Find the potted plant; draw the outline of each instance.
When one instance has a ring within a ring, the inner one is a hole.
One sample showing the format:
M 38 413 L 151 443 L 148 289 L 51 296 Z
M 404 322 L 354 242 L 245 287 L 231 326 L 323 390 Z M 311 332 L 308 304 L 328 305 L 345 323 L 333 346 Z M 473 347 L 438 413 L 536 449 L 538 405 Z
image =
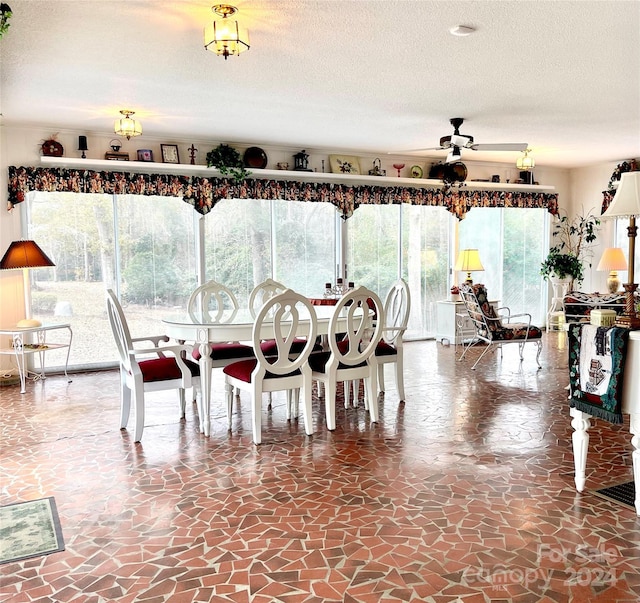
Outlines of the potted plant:
M 591 211 L 587 214 L 579 214 L 572 221 L 566 215 L 561 215 L 553 227 L 552 236 L 557 243 L 550 248 L 547 258 L 541 265 L 540 275 L 548 279 L 564 279 L 581 283 L 584 277 L 584 262 L 591 259 L 592 253 L 592 247 L 597 237 L 597 229 L 601 221 Z
M 564 279 L 581 282 L 584 277 L 583 263 L 579 258 L 572 254 L 566 253 L 559 253 L 556 249 L 552 248 L 544 262 L 542 263 L 540 272 L 543 277 L 549 279 L 554 277 L 561 280 Z
M 239 152 L 227 144 L 220 144 L 215 148 L 208 152 L 206 156 L 207 162 L 207 167 L 214 167 L 219 170 L 222 175 L 228 176 L 232 176 L 236 182 L 240 182 L 251 173 L 245 169 L 244 164 Z

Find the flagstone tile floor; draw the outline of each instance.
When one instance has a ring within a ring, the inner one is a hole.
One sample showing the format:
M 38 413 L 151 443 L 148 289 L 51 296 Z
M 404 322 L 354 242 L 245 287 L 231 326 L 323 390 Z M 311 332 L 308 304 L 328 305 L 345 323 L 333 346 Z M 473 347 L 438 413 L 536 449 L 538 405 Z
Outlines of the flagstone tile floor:
M 59 375 L 28 384 L 26 395 L 16 386 L 0 388 L 2 419 L 0 505 L 54 495 L 67 548 L 64 552 L 0 566 L 0 600 L 7 602 L 106 602 L 185 603 L 194 601 L 245 602 L 536 602 L 636 602 L 640 600 L 640 520 L 633 510 L 593 495 L 593 489 L 633 479 L 628 418 L 620 427 L 596 419 L 591 430 L 587 491 L 575 492 L 566 386 L 568 382 L 564 334 L 550 333 L 544 336 L 543 370 L 536 370 L 533 345 L 519 364 L 516 345 L 482 360 L 476 371 L 470 371 L 474 356 L 457 363 L 456 348 L 431 341 L 406 344 L 406 403 L 399 403 L 389 368 L 386 393 L 380 400 L 380 423 L 372 424 L 362 404 L 346 410 L 339 405 L 336 431 L 326 431 L 322 400 L 314 399 L 314 436 L 306 437 L 302 421 L 286 422 L 284 397 L 275 394 L 272 411 L 263 407 L 263 444 L 257 448 L 251 441 L 250 410 L 246 398 L 235 404 L 232 432 L 227 432 L 220 374 L 214 377 L 211 437 L 201 436 L 193 407 L 180 422 L 176 395 L 163 393 L 149 395 L 147 423 L 141 444 L 133 443 L 131 432 L 118 429 L 118 373 L 113 371 L 74 375 L 72 384 Z

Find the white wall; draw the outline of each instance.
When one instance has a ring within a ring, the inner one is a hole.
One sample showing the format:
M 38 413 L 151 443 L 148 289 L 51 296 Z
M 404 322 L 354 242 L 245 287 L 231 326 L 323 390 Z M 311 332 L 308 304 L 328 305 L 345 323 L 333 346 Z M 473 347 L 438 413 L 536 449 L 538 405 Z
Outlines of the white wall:
M 603 198 L 603 193 L 608 187 L 609 180 L 617 165 L 625 160 L 572 170 L 570 176 L 570 194 L 567 205 L 567 211 L 571 217 L 581 213 L 585 215 L 591 212 L 600 217 Z M 592 268 L 585 266 L 585 279 L 580 289 L 589 292 L 606 292 L 608 272 L 600 272 L 596 270 L 599 260 L 605 248 L 613 246 L 614 242 L 614 222 L 609 220 L 602 220 L 596 244 L 593 248 Z M 620 275 L 626 277 L 626 272 Z

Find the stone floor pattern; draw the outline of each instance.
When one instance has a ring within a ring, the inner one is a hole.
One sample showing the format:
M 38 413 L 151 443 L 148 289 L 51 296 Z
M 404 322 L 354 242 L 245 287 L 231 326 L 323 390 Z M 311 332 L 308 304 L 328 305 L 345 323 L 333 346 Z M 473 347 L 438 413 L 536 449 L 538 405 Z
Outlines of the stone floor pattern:
M 286 422 L 284 395 L 274 394 L 272 411 L 263 405 L 263 445 L 253 446 L 247 396 L 235 404 L 232 432 L 227 432 L 220 371 L 214 377 L 211 438 L 200 435 L 195 408 L 189 405 L 185 422 L 179 419 L 177 396 L 171 392 L 148 395 L 146 426 L 141 444 L 132 442 L 132 432 L 119 430 L 119 379 L 116 371 L 75 374 L 70 384 L 62 375 L 28 383 L 25 395 L 15 386 L 0 388 L 2 419 L 0 505 L 54 495 L 67 548 L 62 552 L 0 566 L 0 600 L 4 602 L 112 602 L 183 603 L 205 601 L 246 603 L 353 602 L 634 602 L 640 601 L 640 520 L 632 509 L 593 495 L 594 489 L 633 479 L 628 416 L 623 426 L 593 420 L 587 470 L 587 490 L 580 495 L 574 489 L 564 334 L 550 333 L 545 335 L 541 371 L 536 370 L 533 345 L 519 363 L 517 345 L 485 357 L 475 371 L 469 370 L 478 351 L 458 363 L 459 349 L 432 341 L 406 343 L 406 403 L 399 403 L 391 368 L 387 367 L 387 392 L 379 398 L 380 422 L 372 425 L 361 401 L 356 409 L 338 406 L 336 431 L 326 430 L 323 401 L 314 395 L 314 436 L 305 436 L 302 420 Z

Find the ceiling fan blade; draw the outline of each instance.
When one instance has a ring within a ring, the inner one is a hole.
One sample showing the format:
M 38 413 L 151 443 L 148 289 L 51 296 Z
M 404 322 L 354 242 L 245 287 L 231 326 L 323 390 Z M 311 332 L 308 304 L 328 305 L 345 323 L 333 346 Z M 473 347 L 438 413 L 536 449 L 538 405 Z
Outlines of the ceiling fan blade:
M 388 151 L 387 154 L 410 153 L 414 153 L 428 151 L 435 151 L 448 150 L 446 149 L 448 148 L 439 146 L 440 147 L 423 148 L 415 149 L 411 149 L 399 151 Z
M 521 151 L 519 152 L 525 151 L 528 147 L 528 143 L 496 143 L 494 144 L 473 144 L 466 147 L 479 151 L 515 151 L 513 152 Z

